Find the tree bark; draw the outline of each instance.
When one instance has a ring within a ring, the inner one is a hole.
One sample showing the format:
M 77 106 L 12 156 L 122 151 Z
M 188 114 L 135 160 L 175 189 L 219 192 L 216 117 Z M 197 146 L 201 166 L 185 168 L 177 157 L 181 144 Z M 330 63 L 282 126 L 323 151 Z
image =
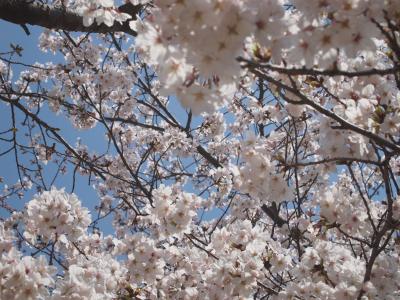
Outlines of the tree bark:
M 110 27 L 104 24 L 98 25 L 94 22 L 91 26 L 85 27 L 83 24 L 83 17 L 72 10 L 61 6 L 49 5 L 44 4 L 33 1 L 23 0 L 0 0 L 0 18 L 6 21 L 24 26 L 27 24 L 32 25 L 36 25 L 50 29 L 78 32 L 110 33 L 115 32 L 124 32 L 135 37 L 137 33 L 129 28 L 129 21 L 136 19 L 136 14 L 141 10 L 141 5 L 134 6 L 130 3 L 125 4 L 117 8 L 121 11 L 130 14 L 133 18 L 121 24 L 116 22 Z

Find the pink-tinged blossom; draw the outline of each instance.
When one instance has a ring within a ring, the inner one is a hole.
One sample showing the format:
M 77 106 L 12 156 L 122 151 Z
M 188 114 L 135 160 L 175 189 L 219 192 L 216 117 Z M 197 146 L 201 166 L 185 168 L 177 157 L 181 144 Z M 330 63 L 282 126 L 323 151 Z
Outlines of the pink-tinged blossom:
M 400 158 L 399 23 L 400 9 L 399 0 L 247 0 L 129 0 L 53 0 L 51 4 L 74 10 L 87 28 L 81 33 L 47 29 L 39 37 L 38 47 L 49 55 L 57 54 L 57 62 L 27 64 L 24 50 L 14 44 L 0 53 L 0 98 L 10 118 L 0 130 L 1 156 L 11 155 L 18 168 L 19 180 L 12 184 L 0 177 L 0 299 L 237 299 L 363 299 L 399 299 Z M 98 202 L 91 203 L 93 220 L 76 196 L 63 189 L 50 188 L 47 173 L 53 166 L 58 168 L 53 182 L 60 184 L 59 176 L 71 176 L 74 190 L 88 182 L 98 194 Z M 83 137 L 74 141 L 47 116 L 52 113 L 70 122 L 79 135 L 83 129 L 107 146 L 99 150 Z M 137 16 L 122 13 L 118 5 L 140 5 Z M 24 208 L 21 202 L 30 188 L 37 188 L 37 194 L 29 199 Z M 122 24 L 126 32 L 113 32 L 117 24 Z M 97 34 L 90 31 L 99 27 L 108 33 Z
M 56 268 L 53 266 L 49 266 L 44 256 L 36 258 L 29 256 L 22 256 L 22 254 L 14 248 L 0 255 L 0 296 L 4 299 L 25 299 L 29 300 L 40 299 L 48 299 L 50 294 L 49 288 L 54 286 L 54 279 L 53 277 L 56 272 Z
M 87 226 L 91 223 L 89 212 L 86 208 L 82 207 L 80 202 L 76 195 L 66 193 L 63 189 L 59 190 L 53 187 L 50 191 L 45 191 L 37 195 L 26 205 L 26 213 L 24 217 L 25 231 L 25 237 L 35 243 L 38 237 L 45 242 L 52 240 L 54 242 L 64 237 L 73 242 L 77 240 L 86 233 Z
M 196 215 L 195 209 L 199 206 L 199 200 L 196 195 L 180 191 L 178 187 L 172 187 L 160 186 L 154 193 L 155 209 L 154 207 L 155 228 L 156 232 L 162 236 L 167 237 L 173 235 L 179 235 L 190 232 L 190 225 L 193 219 Z

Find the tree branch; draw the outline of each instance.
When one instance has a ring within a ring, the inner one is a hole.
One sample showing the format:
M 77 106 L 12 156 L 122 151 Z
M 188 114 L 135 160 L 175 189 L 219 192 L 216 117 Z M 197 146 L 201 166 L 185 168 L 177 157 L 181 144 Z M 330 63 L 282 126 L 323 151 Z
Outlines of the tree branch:
M 0 19 L 13 23 L 21 25 L 25 25 L 28 24 L 41 26 L 50 29 L 70 31 L 101 33 L 124 32 L 133 36 L 138 34 L 129 27 L 129 21 L 136 19 L 136 15 L 142 7 L 141 5 L 135 6 L 131 4 L 125 4 L 118 8 L 122 12 L 129 13 L 132 17 L 132 19 L 122 23 L 115 22 L 111 28 L 104 24 L 98 25 L 94 22 L 91 26 L 85 27 L 83 24 L 83 17 L 79 15 L 74 11 L 64 7 L 52 5 L 48 5 L 32 1 L 18 0 L 0 0 Z
M 277 207 L 275 202 L 273 202 L 271 206 L 268 206 L 265 204 L 262 205 L 261 208 L 274 222 L 278 227 L 281 227 L 287 222 L 279 216 L 278 208 Z
M 237 61 L 245 63 L 245 67 L 251 68 L 266 69 L 288 75 L 298 76 L 299 75 L 325 76 L 333 77 L 337 76 L 356 77 L 371 76 L 378 75 L 383 76 L 396 73 L 400 71 L 400 65 L 396 65 L 390 68 L 384 69 L 379 69 L 373 68 L 365 70 L 355 71 L 347 71 L 336 69 L 332 69 L 322 70 L 318 69 L 296 68 L 286 68 L 273 65 L 266 63 L 260 63 L 240 57 L 236 59 Z

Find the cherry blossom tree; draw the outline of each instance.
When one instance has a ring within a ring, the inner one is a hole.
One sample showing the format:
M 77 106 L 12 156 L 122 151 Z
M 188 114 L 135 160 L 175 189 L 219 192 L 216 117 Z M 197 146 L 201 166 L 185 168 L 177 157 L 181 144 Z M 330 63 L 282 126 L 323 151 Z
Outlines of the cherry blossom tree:
M 0 196 L 0 299 L 396 299 L 400 298 L 400 186 L 400 0 L 132 0 L 123 2 L 108 0 L 2 0 L 0 4 L 0 19 L 17 24 L 29 35 L 32 24 L 44 28 L 37 45 L 42 51 L 61 55 L 62 59 L 41 63 L 24 61 L 23 51 L 17 44 L 0 54 L 0 103 L 10 114 L 10 124 L 0 134 L 1 143 L 0 156 L 13 156 L 20 181 L 4 186 Z M 82 140 L 73 144 L 46 118 L 45 109 L 68 120 L 78 132 L 101 128 L 106 151 L 99 154 Z M 99 195 L 95 214 L 84 207 L 74 192 L 78 173 L 85 177 Z M 57 188 L 52 184 L 59 176 L 73 181 L 72 189 Z M 37 192 L 22 209 L 16 203 L 30 188 Z M 45 175 L 46 165 L 57 169 L 55 177 L 50 183 Z M 113 235 L 102 234 L 102 223 L 113 227 Z

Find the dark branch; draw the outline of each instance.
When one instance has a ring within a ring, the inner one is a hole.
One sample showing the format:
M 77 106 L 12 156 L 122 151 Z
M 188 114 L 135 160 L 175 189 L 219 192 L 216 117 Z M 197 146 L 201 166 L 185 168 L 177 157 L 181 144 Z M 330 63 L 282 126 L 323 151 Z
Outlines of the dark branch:
M 286 221 L 282 219 L 279 215 L 278 209 L 274 201 L 271 206 L 268 206 L 265 204 L 262 205 L 261 208 L 274 222 L 278 227 L 282 227 L 286 222 Z
M 383 76 L 396 73 L 400 71 L 400 65 L 396 65 L 390 68 L 386 69 L 378 69 L 372 68 L 367 70 L 355 71 L 347 71 L 335 69 L 321 70 L 317 69 L 297 68 L 287 68 L 271 65 L 272 64 L 261 63 L 245 59 L 245 58 L 240 57 L 236 59 L 240 62 L 245 63 L 244 67 L 252 68 L 265 69 L 278 72 L 284 74 L 298 76 L 296 75 L 328 76 L 332 77 L 337 76 L 356 77 L 371 76 L 378 75 Z
M 42 26 L 49 29 L 82 32 L 104 33 L 119 32 L 123 32 L 135 36 L 138 34 L 129 27 L 129 21 L 136 19 L 136 15 L 142 7 L 138 4 L 137 6 L 126 4 L 119 8 L 124 12 L 129 13 L 133 18 L 121 24 L 116 22 L 110 27 L 104 24 L 98 25 L 94 22 L 91 26 L 85 27 L 83 24 L 83 17 L 71 10 L 64 7 L 44 4 L 32 1 L 29 2 L 24 0 L 0 0 L 0 19 L 13 23 L 26 26 L 26 24 Z

